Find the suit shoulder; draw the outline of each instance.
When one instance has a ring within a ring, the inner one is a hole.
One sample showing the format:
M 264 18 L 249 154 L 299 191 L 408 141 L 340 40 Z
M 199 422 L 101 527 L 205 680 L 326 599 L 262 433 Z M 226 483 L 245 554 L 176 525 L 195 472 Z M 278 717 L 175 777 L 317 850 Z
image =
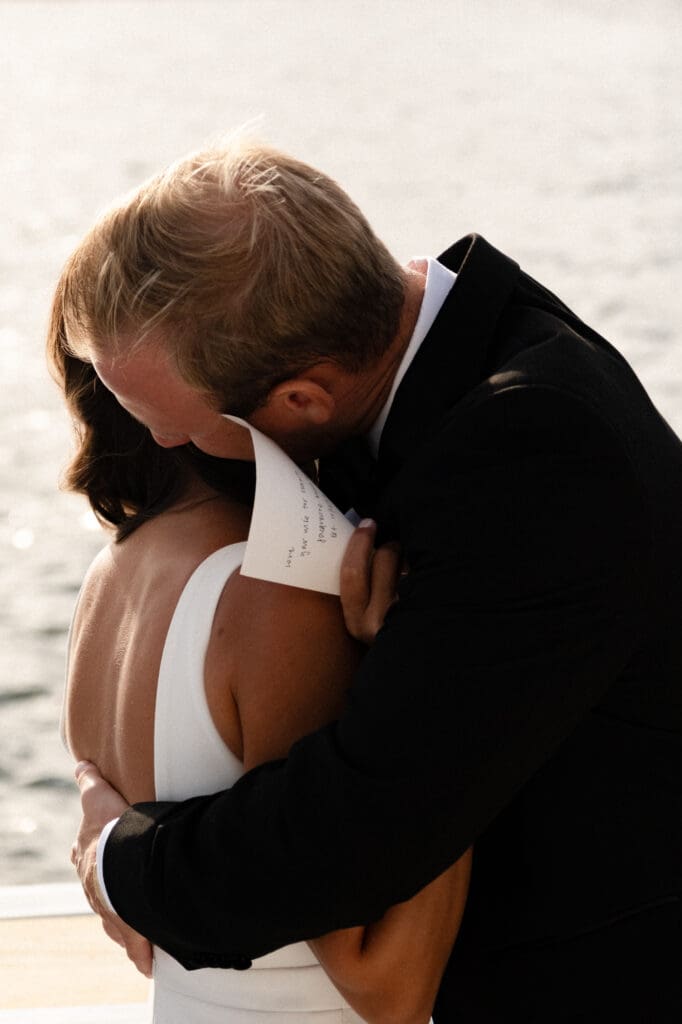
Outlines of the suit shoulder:
M 442 446 L 461 458 L 465 467 L 481 459 L 551 457 L 563 452 L 570 452 L 595 457 L 606 455 L 628 461 L 626 440 L 612 420 L 608 418 L 585 396 L 558 385 L 533 381 L 522 371 L 512 370 L 496 374 L 473 391 L 446 416 L 434 444 Z
M 480 551 L 490 546 L 490 538 L 501 539 L 508 552 L 519 545 L 549 558 L 556 551 L 607 549 L 618 547 L 617 558 L 628 545 L 643 554 L 647 548 L 650 515 L 646 493 L 623 438 L 588 402 L 559 388 L 531 386 L 516 378 L 492 383 L 487 392 L 454 409 L 431 444 L 426 445 L 400 484 L 397 506 L 401 537 L 420 546 L 426 534 L 450 539 L 459 551 L 463 538 Z M 618 528 L 627 522 L 627 530 Z

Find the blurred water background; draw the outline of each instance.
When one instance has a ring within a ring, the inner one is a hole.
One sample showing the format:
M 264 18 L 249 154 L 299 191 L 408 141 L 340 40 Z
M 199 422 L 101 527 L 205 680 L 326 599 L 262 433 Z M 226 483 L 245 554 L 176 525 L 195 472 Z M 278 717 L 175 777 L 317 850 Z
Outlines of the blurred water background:
M 120 193 L 216 132 L 260 116 L 262 135 L 339 178 L 399 258 L 437 253 L 463 234 L 475 229 L 516 259 L 626 353 L 671 424 L 682 430 L 682 60 L 682 9 L 677 0 L 516 0 L 410 0 L 300 0 L 0 2 L 0 801 L 0 884 L 70 879 L 68 851 L 79 813 L 70 764 L 57 735 L 67 627 L 82 573 L 105 539 L 80 499 L 58 492 L 58 478 L 70 452 L 70 425 L 43 364 L 43 340 L 51 289 L 65 257 L 99 210 Z

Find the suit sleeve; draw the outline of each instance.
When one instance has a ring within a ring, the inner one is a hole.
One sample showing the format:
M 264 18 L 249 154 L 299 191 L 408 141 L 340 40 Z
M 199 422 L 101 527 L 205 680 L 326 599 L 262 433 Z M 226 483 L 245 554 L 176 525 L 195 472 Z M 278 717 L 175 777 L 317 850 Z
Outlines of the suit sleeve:
M 646 605 L 649 537 L 646 502 L 622 444 L 610 427 L 578 400 L 550 390 L 515 388 L 458 410 L 399 487 L 397 524 L 410 567 L 397 605 L 362 664 L 342 720 L 296 743 L 286 760 L 254 768 L 229 791 L 176 804 L 140 804 L 121 817 L 105 848 L 104 871 L 108 893 L 122 918 L 188 966 L 247 966 L 250 959 L 288 943 L 378 918 L 389 905 L 408 898 L 461 855 L 569 735 L 619 675 L 637 644 Z

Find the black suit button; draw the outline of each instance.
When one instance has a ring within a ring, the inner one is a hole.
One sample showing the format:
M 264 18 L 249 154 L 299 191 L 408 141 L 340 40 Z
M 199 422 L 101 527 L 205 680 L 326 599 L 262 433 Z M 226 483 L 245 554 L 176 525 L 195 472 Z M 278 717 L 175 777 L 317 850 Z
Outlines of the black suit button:
M 233 969 L 241 971 L 249 969 L 252 965 L 252 960 L 245 956 L 239 956 L 234 958 L 232 965 Z

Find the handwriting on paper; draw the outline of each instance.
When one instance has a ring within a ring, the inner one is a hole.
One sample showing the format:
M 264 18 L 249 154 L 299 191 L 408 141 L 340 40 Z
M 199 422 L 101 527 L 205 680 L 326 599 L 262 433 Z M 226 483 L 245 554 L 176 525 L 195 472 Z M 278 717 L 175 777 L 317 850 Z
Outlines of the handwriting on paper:
M 251 431 L 256 464 L 256 490 L 248 541 L 241 570 L 244 575 L 338 595 L 342 555 L 353 528 L 340 511 L 302 470 L 270 439 L 243 421 L 233 418 Z

